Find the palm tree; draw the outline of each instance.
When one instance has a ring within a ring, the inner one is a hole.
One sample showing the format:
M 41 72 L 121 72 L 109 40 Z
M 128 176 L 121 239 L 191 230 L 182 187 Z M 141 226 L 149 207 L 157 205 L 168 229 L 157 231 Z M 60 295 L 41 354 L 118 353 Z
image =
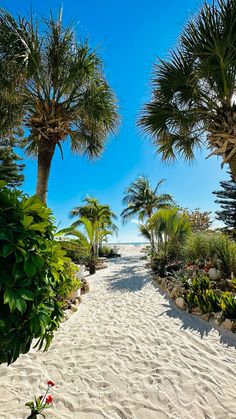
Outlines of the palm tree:
M 104 76 L 102 68 L 102 63 L 96 52 L 90 49 L 87 42 L 77 41 L 74 31 L 71 26 L 63 27 L 61 11 L 57 20 L 51 16 L 43 21 L 44 25 L 42 33 L 38 28 L 38 23 L 24 18 L 14 19 L 8 12 L 0 10 L 0 55 L 10 70 L 9 74 L 15 97 L 18 115 L 22 114 L 21 123 L 29 134 L 22 144 L 26 147 L 26 152 L 37 156 L 38 165 L 36 193 L 45 202 L 46 198 L 51 164 L 57 145 L 62 155 L 62 144 L 69 137 L 72 152 L 84 154 L 91 158 L 99 156 L 103 150 L 104 144 L 109 133 L 115 132 L 118 124 L 117 107 L 115 97 Z M 0 103 L 0 114 L 4 104 Z M 16 71 L 18 84 L 16 88 Z M 7 112 L 8 121 L 10 117 Z
M 204 4 L 199 14 L 187 24 L 181 35 L 179 44 L 175 51 L 170 53 L 170 60 L 160 60 L 154 71 L 152 100 L 145 107 L 139 123 L 143 130 L 152 136 L 157 150 L 164 160 L 175 159 L 177 154 L 189 160 L 194 158 L 195 148 L 205 145 L 211 150 L 210 155 L 217 155 L 222 157 L 222 165 L 227 162 L 236 181 L 236 62 L 235 58 L 236 44 L 236 0 L 219 0 L 210 4 Z
M 150 240 L 151 244 L 154 237 L 154 248 L 155 252 L 159 257 L 160 273 L 163 274 L 165 269 L 166 264 L 171 257 L 175 256 L 179 251 L 179 246 L 182 245 L 191 232 L 191 224 L 186 214 L 180 212 L 178 208 L 173 207 L 171 208 L 163 208 L 153 214 L 146 224 L 139 224 L 139 230 L 141 235 Z
M 78 217 L 78 218 L 74 223 L 73 221 L 72 227 L 75 228 L 81 225 L 81 219 L 88 219 L 95 227 L 96 232 L 94 242 L 94 247 L 95 255 L 98 256 L 99 250 L 99 246 L 101 246 L 103 240 L 107 235 L 101 234 L 101 231 L 109 231 L 109 234 L 117 233 L 118 229 L 112 220 L 116 220 L 117 218 L 115 214 L 111 209 L 109 205 L 100 204 L 96 198 L 92 197 L 86 197 L 84 200 L 84 205 L 79 206 L 70 211 L 69 215 L 71 218 Z
M 150 218 L 154 212 L 154 211 L 172 204 L 173 202 L 171 196 L 168 194 L 158 194 L 159 187 L 163 184 L 164 180 L 163 179 L 158 182 L 154 189 L 152 188 L 148 177 L 144 176 L 140 176 L 127 188 L 126 188 L 123 200 L 123 204 L 128 206 L 122 211 L 121 215 L 123 222 L 126 222 L 128 219 L 137 214 L 140 221 Z M 153 248 L 154 243 L 152 238 L 151 243 Z

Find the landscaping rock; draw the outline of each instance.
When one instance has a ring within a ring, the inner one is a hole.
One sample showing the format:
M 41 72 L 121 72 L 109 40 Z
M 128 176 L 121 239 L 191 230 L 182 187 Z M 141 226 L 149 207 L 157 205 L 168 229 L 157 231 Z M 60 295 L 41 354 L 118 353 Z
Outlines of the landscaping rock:
M 184 299 L 185 298 L 180 297 L 177 297 L 175 301 L 176 306 L 180 309 L 183 310 L 185 310 L 187 307 L 187 305 Z
M 211 316 L 211 313 L 205 313 L 201 315 L 201 319 L 205 321 L 209 321 Z
M 170 293 L 170 297 L 174 299 L 180 297 L 182 295 L 183 291 L 180 287 L 175 286 L 175 288 L 174 286 Z
M 227 330 L 232 330 L 234 327 L 234 323 L 233 321 L 229 319 L 225 319 L 223 322 L 222 324 L 221 322 L 221 327 L 225 328 Z
M 199 307 L 195 307 L 191 309 L 191 314 L 197 315 L 198 316 L 202 316 L 203 313 L 202 312 L 200 308 Z
M 74 304 L 71 304 L 70 309 L 72 312 L 76 312 L 78 310 L 78 306 Z
M 165 278 L 162 278 L 160 285 L 160 288 L 164 291 L 166 292 L 167 290 L 167 282 Z
M 208 272 L 208 277 L 209 275 L 210 280 L 214 281 L 218 281 L 222 279 L 222 276 L 220 271 L 215 268 L 210 268 Z

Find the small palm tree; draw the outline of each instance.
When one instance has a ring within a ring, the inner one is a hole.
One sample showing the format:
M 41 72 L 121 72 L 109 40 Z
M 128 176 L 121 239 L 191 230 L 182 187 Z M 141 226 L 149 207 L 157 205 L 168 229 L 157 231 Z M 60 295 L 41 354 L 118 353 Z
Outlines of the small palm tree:
M 179 251 L 179 246 L 183 244 L 191 232 L 191 225 L 187 215 L 180 212 L 178 208 L 173 207 L 169 208 L 161 209 L 154 214 L 151 217 L 146 224 L 139 224 L 139 230 L 141 235 L 150 240 L 151 244 L 153 239 L 154 241 L 153 255 L 155 253 L 159 256 L 160 274 L 164 274 L 165 266 L 170 258 L 176 255 Z
M 72 227 L 75 228 L 81 225 L 81 219 L 88 219 L 92 224 L 96 226 L 95 231 L 94 247 L 95 255 L 98 256 L 99 252 L 99 248 L 102 244 L 103 239 L 108 235 L 101 234 L 101 232 L 109 231 L 109 234 L 117 233 L 118 229 L 112 220 L 116 220 L 117 218 L 115 214 L 111 209 L 109 205 L 100 204 L 96 198 L 92 197 L 86 197 L 84 200 L 84 205 L 76 207 L 71 211 L 69 215 L 71 218 L 78 217 L 78 219 L 72 223 Z
M 87 42 L 78 42 L 71 26 L 63 27 L 61 11 L 57 20 L 51 16 L 43 21 L 44 27 L 39 31 L 37 22 L 23 18 L 14 19 L 8 12 L 0 9 L 0 56 L 4 63 L 9 72 L 9 94 L 12 93 L 13 97 L 4 108 L 6 94 L 0 101 L 0 114 L 5 109 L 5 120 L 20 123 L 30 133 L 23 143 L 28 154 L 37 156 L 38 165 L 36 193 L 45 202 L 51 165 L 56 147 L 62 152 L 62 145 L 69 137 L 72 152 L 84 154 L 91 158 L 99 156 L 104 148 L 104 144 L 109 133 L 115 132 L 118 124 L 117 107 L 115 97 L 104 76 L 102 68 L 102 63 L 96 52 L 90 49 Z
M 134 215 L 138 215 L 139 220 L 142 221 L 151 217 L 154 212 L 159 209 L 173 204 L 172 197 L 168 194 L 158 194 L 159 187 L 163 184 L 164 180 L 163 179 L 159 181 L 154 189 L 151 186 L 149 179 L 145 176 L 141 176 L 134 181 L 125 191 L 123 202 L 127 207 L 122 211 L 121 216 L 124 223 L 126 221 Z M 153 247 L 153 237 L 151 241 Z
M 155 69 L 153 81 L 153 93 L 152 100 L 146 106 L 139 122 L 144 131 L 152 135 L 157 151 L 161 153 L 164 160 L 175 159 L 177 154 L 189 160 L 194 158 L 194 148 L 206 145 L 211 151 L 210 155 L 217 155 L 222 157 L 222 164 L 228 163 L 236 181 L 236 62 L 235 58 L 236 44 L 236 0 L 219 0 L 210 4 L 205 3 L 197 16 L 188 23 L 181 35 L 177 49 L 171 53 L 168 61 L 161 60 Z

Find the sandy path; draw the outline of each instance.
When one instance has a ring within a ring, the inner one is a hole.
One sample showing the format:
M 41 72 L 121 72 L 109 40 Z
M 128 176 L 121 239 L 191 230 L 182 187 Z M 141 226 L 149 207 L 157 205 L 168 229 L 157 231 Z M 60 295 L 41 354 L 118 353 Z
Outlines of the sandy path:
M 54 408 L 46 413 L 49 418 L 108 419 L 159 419 L 170 418 L 175 419 L 236 418 L 236 337 L 228 333 L 221 334 L 206 323 L 174 308 L 152 284 L 144 262 L 138 256 L 133 255 L 109 262 L 108 269 L 101 270 L 95 276 L 90 278 L 91 292 L 85 296 L 78 312 L 62 325 L 56 336 L 50 349 L 47 353 L 32 352 L 22 357 L 10 367 L 0 366 L 0 418 L 19 419 L 25 418 L 27 411 L 23 407 L 25 400 L 29 400 L 34 393 L 39 394 L 44 382 L 49 378 L 54 379 L 57 384 L 53 393 L 55 397 Z

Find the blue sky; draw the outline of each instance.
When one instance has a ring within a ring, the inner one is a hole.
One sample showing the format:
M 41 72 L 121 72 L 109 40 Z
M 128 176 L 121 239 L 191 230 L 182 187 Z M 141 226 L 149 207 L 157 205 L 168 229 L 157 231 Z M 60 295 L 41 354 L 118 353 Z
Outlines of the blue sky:
M 122 209 L 122 197 L 124 188 L 140 174 L 148 175 L 154 185 L 161 177 L 167 180 L 161 191 L 171 193 L 180 206 L 192 209 L 197 208 L 214 212 L 217 208 L 212 191 L 218 189 L 220 180 L 227 178 L 225 171 L 220 169 L 220 162 L 216 157 L 205 160 L 208 151 L 199 152 L 195 161 L 190 165 L 180 160 L 171 165 L 162 164 L 160 156 L 156 156 L 152 144 L 140 134 L 136 126 L 137 117 L 142 105 L 150 98 L 150 78 L 154 63 L 158 57 L 165 58 L 169 49 L 175 46 L 178 35 L 186 21 L 200 6 L 201 2 L 197 0 L 170 0 L 166 2 L 162 0 L 89 0 L 78 1 L 36 0 L 2 0 L 1 5 L 12 12 L 28 15 L 30 10 L 39 15 L 47 15 L 50 9 L 55 13 L 63 5 L 64 22 L 73 19 L 78 38 L 88 37 L 91 46 L 96 47 L 104 62 L 105 73 L 118 98 L 122 123 L 118 134 L 110 138 L 103 154 L 97 162 L 88 162 L 85 157 L 70 155 L 68 144 L 64 144 L 64 161 L 57 152 L 54 157 L 49 184 L 48 203 L 62 227 L 69 225 L 68 213 L 71 208 L 80 204 L 82 199 L 88 194 L 96 197 L 103 203 L 109 203 L 118 215 Z M 24 191 L 30 194 L 34 194 L 36 181 L 36 160 L 26 159 Z M 119 223 L 120 231 L 118 240 L 122 242 L 142 241 L 134 222 L 129 222 L 124 227 Z

